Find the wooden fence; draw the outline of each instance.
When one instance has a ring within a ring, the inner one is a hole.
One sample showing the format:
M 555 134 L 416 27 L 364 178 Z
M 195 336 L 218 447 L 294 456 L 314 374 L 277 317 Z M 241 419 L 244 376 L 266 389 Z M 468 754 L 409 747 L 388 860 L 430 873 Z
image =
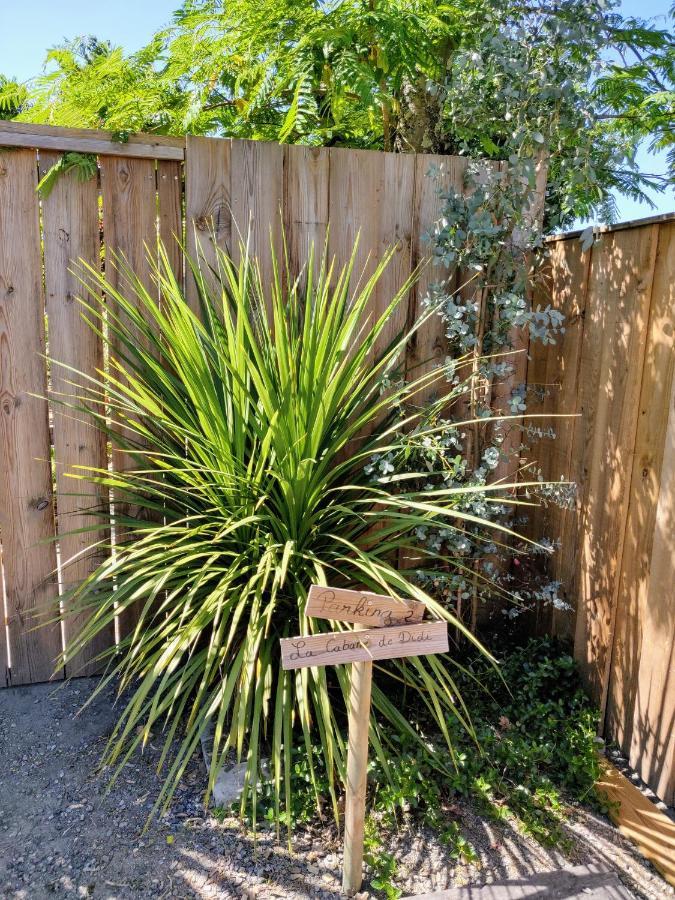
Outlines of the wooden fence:
M 102 344 L 80 318 L 71 261 L 80 257 L 98 266 L 103 248 L 123 253 L 142 278 L 149 278 L 145 249 L 161 237 L 171 248 L 173 265 L 180 277 L 184 263 L 172 236 L 185 234 L 189 248 L 214 241 L 236 255 L 238 236 L 250 229 L 252 250 L 270 266 L 269 231 L 280 241 L 279 216 L 285 226 L 292 268 L 297 272 L 311 241 L 322 243 L 330 223 L 330 252 L 345 263 L 360 230 L 359 268 L 370 268 L 392 244 L 398 252 L 376 291 L 374 312 L 378 312 L 426 253 L 424 234 L 437 217 L 440 187 L 464 187 L 465 160 L 200 138 L 178 139 L 138 135 L 121 145 L 102 133 L 0 122 L 0 220 L 0 570 L 6 629 L 0 636 L 0 685 L 38 682 L 69 673 L 54 673 L 54 661 L 78 623 L 68 616 L 36 629 L 34 614 L 87 574 L 96 562 L 85 537 L 72 534 L 81 522 L 82 499 L 71 496 L 65 473 L 74 465 L 109 466 L 108 449 L 94 429 L 61 414 L 44 399 L 48 385 L 59 391 L 61 371 L 49 371 L 43 353 L 88 373 L 101 366 Z M 675 222 L 672 218 L 607 230 L 589 253 L 573 237 L 552 241 L 549 281 L 534 302 L 551 302 L 567 315 L 567 332 L 557 346 L 531 346 L 526 380 L 541 399 L 529 411 L 579 413 L 577 418 L 557 420 L 558 439 L 534 446 L 546 478 L 568 477 L 580 484 L 576 508 L 565 512 L 554 506 L 536 512 L 535 531 L 563 541 L 549 568 L 577 609 L 576 617 L 554 614 L 553 631 L 575 634 L 576 652 L 591 691 L 606 712 L 607 733 L 629 751 L 632 763 L 666 800 L 675 794 L 674 569 L 675 415 L 673 389 L 673 286 L 675 282 Z M 82 182 L 66 175 L 43 201 L 36 191 L 38 179 L 66 149 L 98 154 L 98 178 Z M 407 367 L 446 355 L 442 323 L 435 318 L 408 348 Z M 435 271 L 428 267 L 389 332 L 413 320 Z M 68 666 L 69 672 L 91 672 L 93 655 L 116 636 L 109 634 Z M 443 167 L 440 181 L 425 177 L 432 163 Z M 91 505 L 106 502 L 92 487 Z
M 208 254 L 212 240 L 236 254 L 239 235 L 250 229 L 252 251 L 270 266 L 270 230 L 280 242 L 279 215 L 285 226 L 292 267 L 297 271 L 311 241 L 322 244 L 330 222 L 330 250 L 339 264 L 348 261 L 358 231 L 361 235 L 356 270 L 371 269 L 388 246 L 397 246 L 395 258 L 377 287 L 374 312 L 380 312 L 427 251 L 423 236 L 438 216 L 439 187 L 463 187 L 466 162 L 462 159 L 201 138 L 178 139 L 138 135 L 121 145 L 104 133 L 0 122 L 0 231 L 0 541 L 5 630 L 0 636 L 0 685 L 14 685 L 64 677 L 65 671 L 54 673 L 54 661 L 77 624 L 70 616 L 35 629 L 35 612 L 55 602 L 66 586 L 85 577 L 97 561 L 84 536 L 71 533 L 82 524 L 82 497 L 73 497 L 67 473 L 73 465 L 108 466 L 107 446 L 90 426 L 67 417 L 44 399 L 49 378 L 53 391 L 61 389 L 62 370 L 49 371 L 43 353 L 86 373 L 101 366 L 102 344 L 81 318 L 75 297 L 79 288 L 69 268 L 78 257 L 98 266 L 103 247 L 122 253 L 144 280 L 149 278 L 146 251 L 160 237 L 172 247 L 174 269 L 180 274 L 183 260 L 171 236 L 186 234 L 189 249 L 198 238 Z M 62 177 L 44 201 L 35 190 L 39 179 L 66 149 L 98 154 L 98 178 L 82 182 L 71 176 Z M 441 322 L 436 320 L 410 345 L 407 364 L 445 355 Z M 415 317 L 430 280 L 438 276 L 429 268 L 390 327 L 390 334 Z M 115 635 L 109 634 L 68 666 L 69 673 L 91 673 L 93 656 Z M 443 168 L 439 180 L 425 177 L 432 163 Z M 91 506 L 107 501 L 92 489 Z M 64 569 L 60 561 L 76 557 L 77 561 Z M 188 282 L 188 300 L 195 300 Z
M 554 507 L 537 512 L 536 531 L 560 539 L 563 545 L 550 564 L 550 574 L 559 580 L 575 614 L 554 614 L 551 630 L 575 637 L 575 653 L 593 697 L 601 705 L 606 737 L 617 742 L 630 757 L 630 762 L 665 802 L 675 803 L 675 380 L 675 214 L 604 230 L 590 251 L 583 252 L 576 235 L 552 241 L 549 281 L 536 300 L 557 306 L 567 315 L 567 332 L 558 346 L 532 347 L 527 382 L 542 389 L 539 411 L 577 413 L 579 417 L 556 423 L 557 440 L 540 442 L 536 450 L 546 478 L 568 477 L 578 483 L 577 507 L 566 512 Z

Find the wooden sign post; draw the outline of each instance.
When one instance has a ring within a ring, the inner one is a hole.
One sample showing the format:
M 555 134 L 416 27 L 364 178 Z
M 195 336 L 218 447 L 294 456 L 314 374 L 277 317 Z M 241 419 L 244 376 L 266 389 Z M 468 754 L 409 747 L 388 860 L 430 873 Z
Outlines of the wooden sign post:
M 440 621 L 422 622 L 426 608 L 422 602 L 402 600 L 377 594 L 311 585 L 305 612 L 308 616 L 355 624 L 359 629 L 281 639 L 282 665 L 285 670 L 316 666 L 352 664 L 348 718 L 348 747 L 344 837 L 343 892 L 351 896 L 360 889 L 362 881 L 364 829 L 367 776 L 368 741 L 373 660 L 409 657 L 448 651 L 447 623 Z

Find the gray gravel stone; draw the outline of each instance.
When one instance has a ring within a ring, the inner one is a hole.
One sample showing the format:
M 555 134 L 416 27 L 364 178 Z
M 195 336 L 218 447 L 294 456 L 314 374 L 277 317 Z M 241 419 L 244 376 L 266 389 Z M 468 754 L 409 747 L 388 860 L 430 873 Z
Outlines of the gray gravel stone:
M 273 830 L 261 830 L 257 839 L 235 820 L 217 821 L 201 803 L 207 775 L 201 753 L 195 755 L 168 814 L 146 824 L 162 780 L 155 772 L 162 741 L 156 735 L 143 754 L 135 754 L 112 790 L 107 792 L 107 774 L 96 769 L 115 717 L 111 694 L 104 692 L 79 716 L 75 716 L 95 685 L 92 679 L 82 679 L 59 686 L 47 685 L 0 690 L 0 897 L 18 900 L 89 897 L 98 900 L 142 900 L 146 898 L 198 898 L 202 900 L 237 900 L 245 896 L 286 900 L 337 900 L 340 896 L 342 849 L 334 826 L 324 825 L 297 833 L 292 856 Z M 554 872 L 575 863 L 602 862 L 610 866 L 634 896 L 658 900 L 675 894 L 605 818 L 574 807 L 567 830 L 573 850 L 566 858 L 560 851 L 543 849 L 509 822 L 490 823 L 469 802 L 456 802 L 456 819 L 479 858 L 469 865 L 451 857 L 436 835 L 422 828 L 402 827 L 386 849 L 399 861 L 401 890 L 410 895 L 469 884 L 480 885 L 530 873 Z M 378 895 L 369 888 L 367 876 L 361 900 Z

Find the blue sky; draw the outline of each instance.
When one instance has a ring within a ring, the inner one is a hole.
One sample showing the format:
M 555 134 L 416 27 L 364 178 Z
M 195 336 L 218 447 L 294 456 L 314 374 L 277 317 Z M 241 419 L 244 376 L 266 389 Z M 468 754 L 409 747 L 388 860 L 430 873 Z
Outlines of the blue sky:
M 115 0 L 111 3 L 95 3 L 90 0 L 37 0 L 19 3 L 15 0 L 0 0 L 0 70 L 3 74 L 24 80 L 39 73 L 46 49 L 67 39 L 84 34 L 93 34 L 123 46 L 128 50 L 135 50 L 142 46 L 157 28 L 170 22 L 173 10 L 179 5 L 180 0 Z M 623 0 L 621 7 L 625 14 L 647 18 L 666 15 L 672 0 Z M 630 219 L 652 214 L 649 208 L 624 198 L 619 198 L 620 219 Z M 664 172 L 665 166 L 662 158 L 651 156 L 643 151 L 639 157 L 640 167 L 646 171 Z M 675 198 L 671 190 L 667 195 L 655 195 L 656 212 L 669 212 L 675 210 Z

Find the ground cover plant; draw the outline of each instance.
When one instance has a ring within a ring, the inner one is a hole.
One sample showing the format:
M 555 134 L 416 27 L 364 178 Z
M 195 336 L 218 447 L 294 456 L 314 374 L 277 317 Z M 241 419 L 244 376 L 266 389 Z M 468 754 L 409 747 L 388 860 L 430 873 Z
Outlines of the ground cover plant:
M 470 800 L 487 819 L 497 822 L 510 818 L 518 828 L 547 847 L 567 848 L 564 826 L 571 800 L 602 808 L 602 798 L 596 795 L 594 785 L 599 775 L 596 735 L 598 713 L 582 688 L 576 664 L 565 644 L 545 637 L 510 646 L 499 656 L 499 671 L 469 651 L 466 670 L 458 676 L 458 686 L 471 712 L 474 736 L 461 729 L 451 718 L 447 722 L 455 750 L 449 773 L 440 773 L 434 757 L 445 752 L 431 725 L 425 745 L 413 744 L 403 735 L 392 764 L 394 776 L 390 783 L 384 780 L 381 761 L 375 758 L 370 763 L 366 844 L 366 861 L 370 868 L 370 885 L 389 898 L 401 896 L 396 884 L 397 860 L 386 848 L 389 836 L 408 823 L 430 827 L 456 858 L 470 863 L 478 860 L 477 852 L 464 835 L 457 800 Z M 292 775 L 293 819 L 295 825 L 316 823 L 317 814 L 305 752 L 296 751 Z M 314 768 L 327 796 L 327 785 L 318 745 L 314 747 Z M 272 819 L 268 795 L 263 791 L 259 800 L 261 819 Z M 321 810 L 325 828 L 327 810 Z
M 91 616 L 64 654 L 70 659 L 93 635 L 118 621 L 121 642 L 105 654 L 109 669 L 98 690 L 115 679 L 124 702 L 104 760 L 117 769 L 156 732 L 163 732 L 166 780 L 157 805 L 167 804 L 207 726 L 215 726 L 209 791 L 218 770 L 231 753 L 247 761 L 247 782 L 241 804 L 255 819 L 261 754 L 269 755 L 277 821 L 291 809 L 292 743 L 304 742 L 315 798 L 319 795 L 311 747 L 320 741 L 330 803 L 336 816 L 346 753 L 341 720 L 349 677 L 343 667 L 286 673 L 279 667 L 279 638 L 327 627 L 304 616 L 304 603 L 310 582 L 356 585 L 426 602 L 432 615 L 449 620 L 473 647 L 481 647 L 458 619 L 420 586 L 420 575 L 460 563 L 442 549 L 416 546 L 414 531 L 443 522 L 448 530 L 483 524 L 504 537 L 511 533 L 500 522 L 483 522 L 465 507 L 466 497 L 479 489 L 486 503 L 511 485 L 428 487 L 423 472 L 399 471 L 399 459 L 408 453 L 407 429 L 417 425 L 417 439 L 435 434 L 435 427 L 420 428 L 415 393 L 446 376 L 443 368 L 406 383 L 395 373 L 410 334 L 400 334 L 382 348 L 382 332 L 393 310 L 410 289 L 406 283 L 377 321 L 367 320 L 368 303 L 388 256 L 364 282 L 351 286 L 351 265 L 337 274 L 326 261 L 309 260 L 302 282 L 289 283 L 277 266 L 269 285 L 243 246 L 237 266 L 220 251 L 215 271 L 196 259 L 191 263 L 201 302 L 201 318 L 191 312 L 163 251 L 153 270 L 157 287 L 148 288 L 119 260 L 105 260 L 119 269 L 123 287 L 117 289 L 96 269 L 82 271 L 91 293 L 85 313 L 108 347 L 108 368 L 75 398 L 58 398 L 106 432 L 113 448 L 115 471 L 80 472 L 114 496 L 112 519 L 92 517 L 105 561 L 63 601 L 66 609 Z M 386 679 L 375 683 L 372 743 L 385 783 L 393 784 L 401 734 L 419 744 L 425 736 L 406 708 L 424 709 L 453 754 L 453 735 L 448 718 L 472 731 L 452 657 L 432 657 L 388 665 Z M 399 571 L 399 554 L 415 553 L 416 569 Z M 448 751 L 437 756 L 437 765 L 447 774 Z M 114 548 L 107 543 L 107 531 L 115 532 Z M 443 403 L 457 390 L 448 385 Z

